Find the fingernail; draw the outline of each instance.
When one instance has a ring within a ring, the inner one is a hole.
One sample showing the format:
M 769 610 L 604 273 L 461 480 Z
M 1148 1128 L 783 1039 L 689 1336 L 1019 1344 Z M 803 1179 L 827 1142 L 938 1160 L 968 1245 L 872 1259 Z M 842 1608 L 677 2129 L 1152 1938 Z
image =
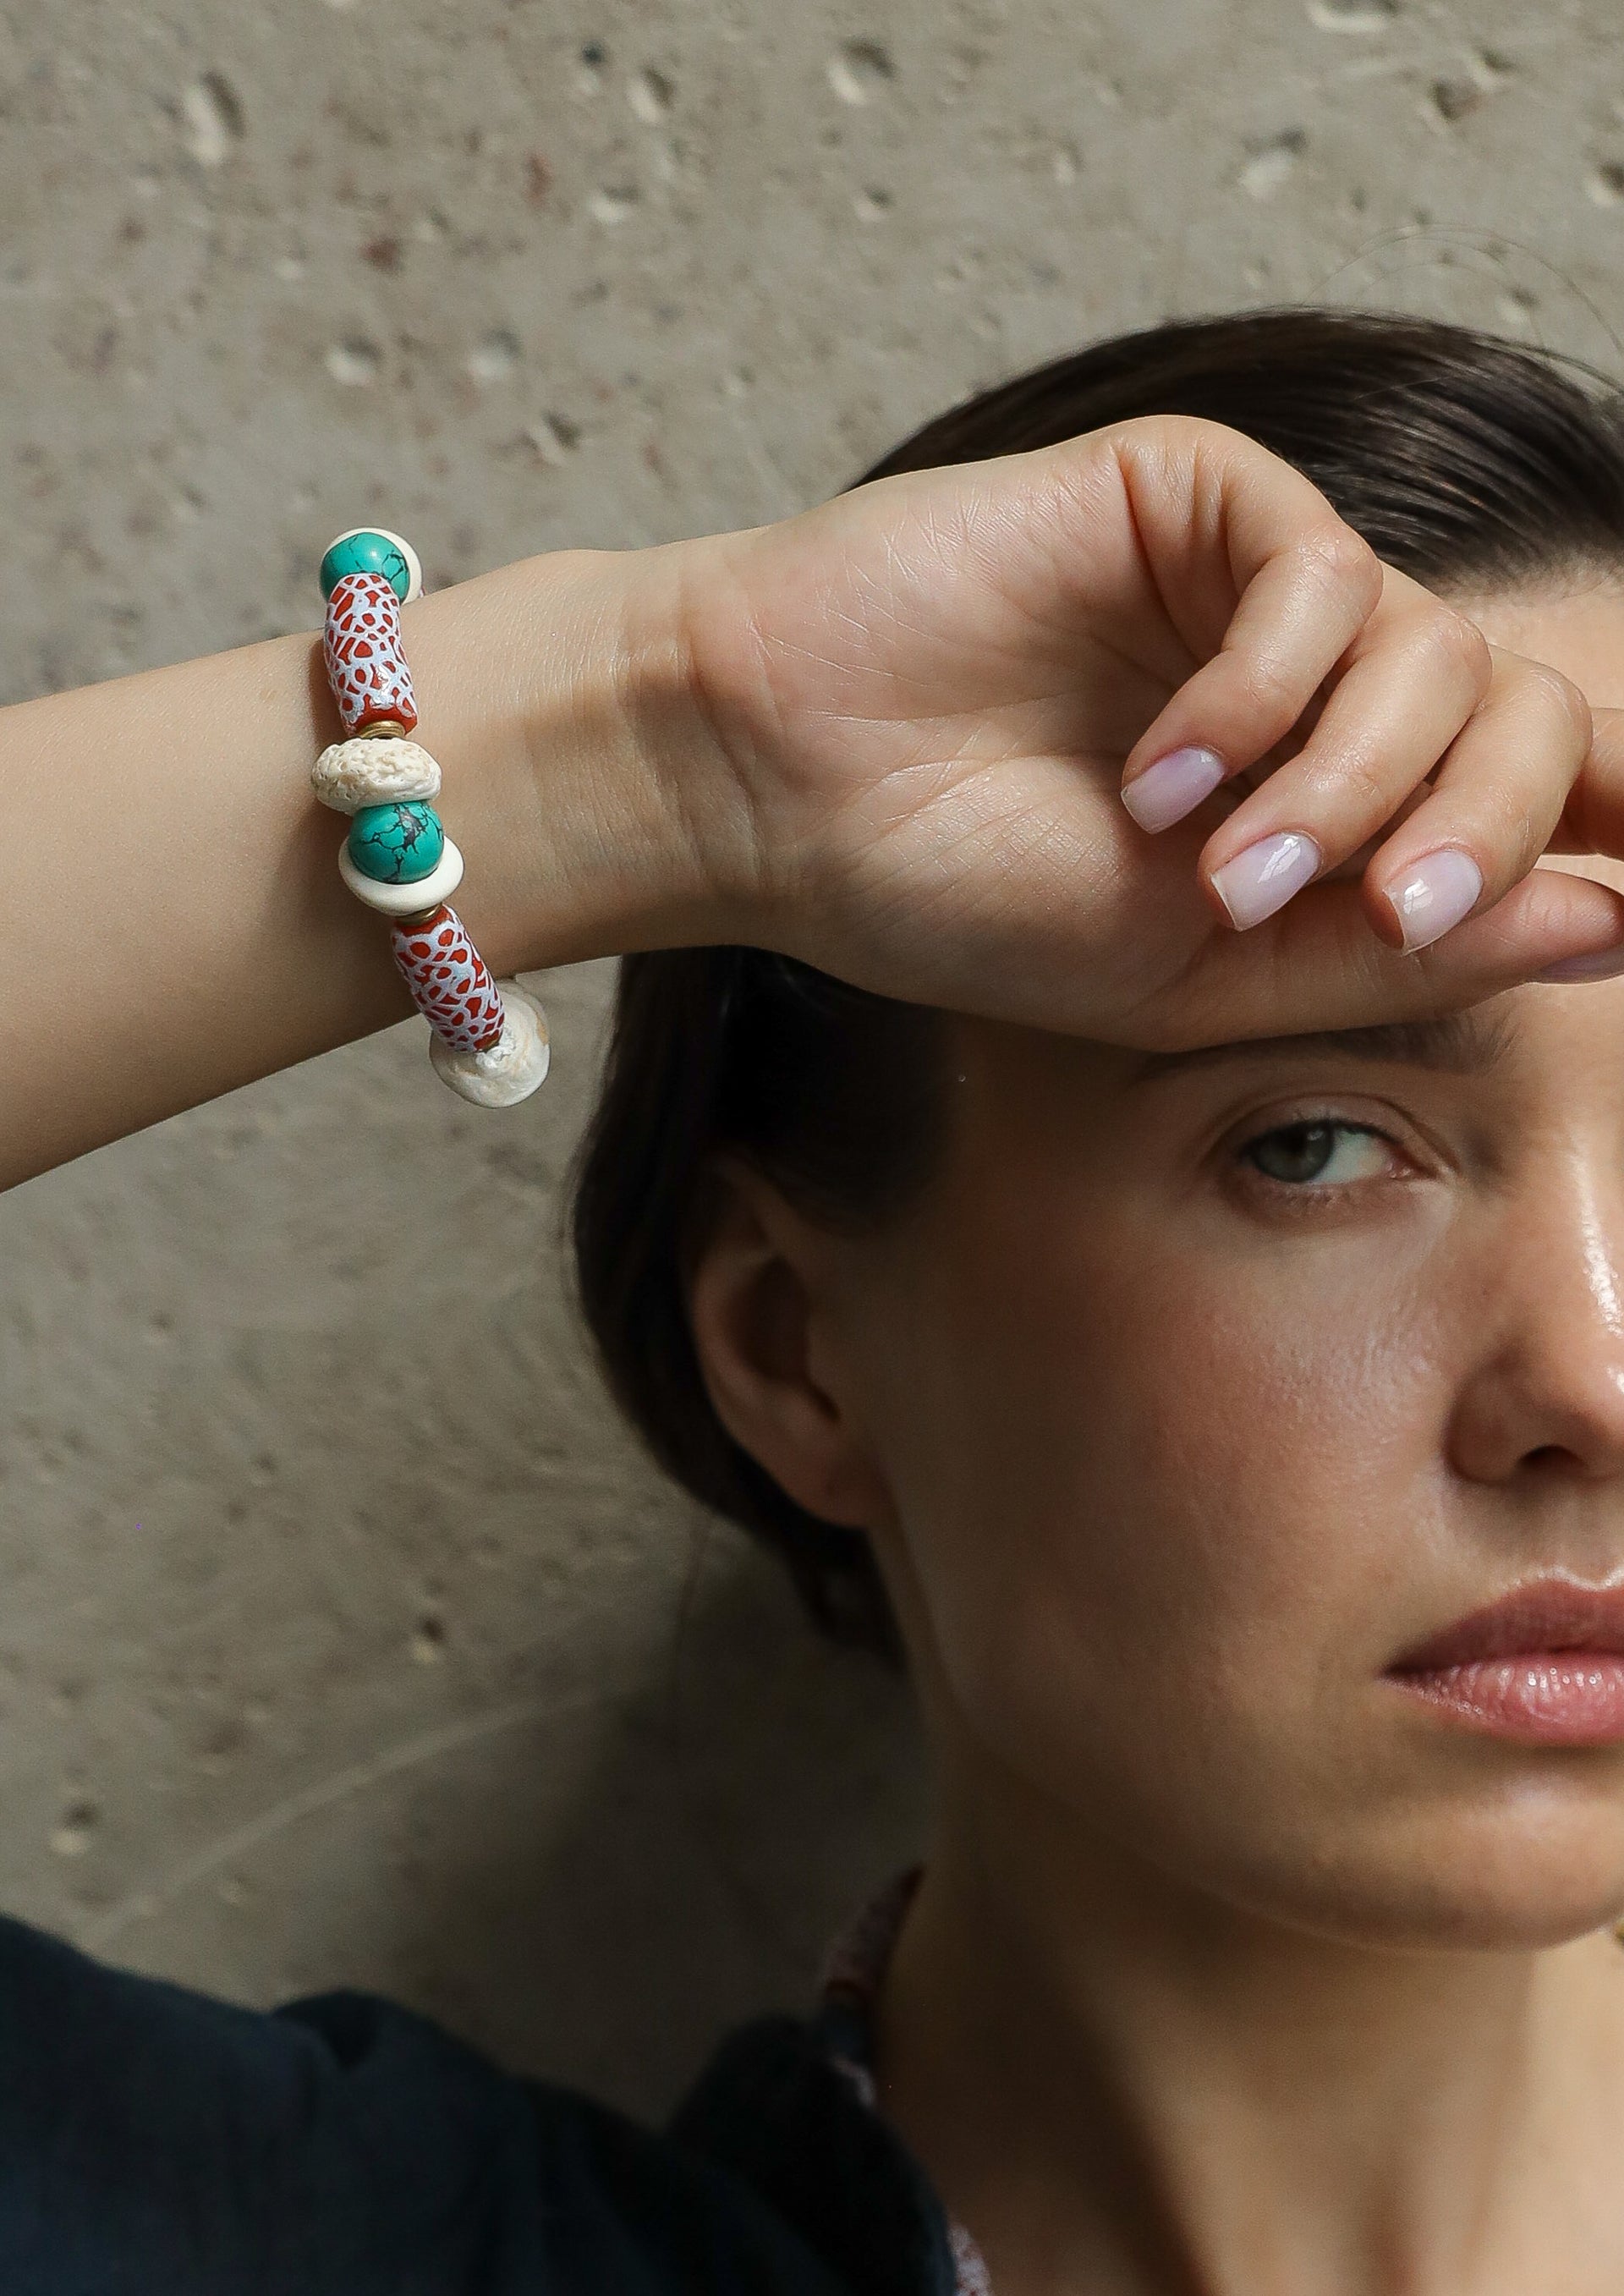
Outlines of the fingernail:
M 1467 915 L 1480 896 L 1483 883 L 1482 873 L 1472 857 L 1457 849 L 1439 849 L 1413 865 L 1407 878 L 1387 894 L 1401 925 L 1404 951 L 1415 952 L 1434 942 Z
M 1557 984 L 1595 980 L 1615 977 L 1624 972 L 1624 945 L 1563 960 L 1532 977 L 1535 980 Z
M 1184 818 L 1226 778 L 1225 764 L 1210 749 L 1186 746 L 1162 756 L 1121 790 L 1122 802 L 1139 826 L 1152 833 L 1164 829 Z
M 1277 832 L 1249 847 L 1215 873 L 1211 882 L 1237 930 L 1246 930 L 1272 915 L 1317 873 L 1322 861 L 1316 842 L 1302 832 Z

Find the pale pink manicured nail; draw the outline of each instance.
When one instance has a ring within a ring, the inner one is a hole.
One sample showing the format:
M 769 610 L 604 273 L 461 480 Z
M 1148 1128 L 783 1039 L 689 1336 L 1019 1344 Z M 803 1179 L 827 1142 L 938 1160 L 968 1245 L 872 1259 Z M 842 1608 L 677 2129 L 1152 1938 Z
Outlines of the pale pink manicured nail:
M 1225 780 L 1224 762 L 1210 749 L 1185 746 L 1157 759 L 1121 791 L 1122 802 L 1138 825 L 1151 833 L 1163 830 L 1183 818 Z
M 1300 832 L 1275 833 L 1247 848 L 1214 874 L 1211 882 L 1237 930 L 1246 930 L 1272 915 L 1317 873 L 1322 861 L 1316 842 Z
M 1403 933 L 1403 947 L 1406 952 L 1417 951 L 1440 938 L 1471 911 L 1481 894 L 1483 880 L 1480 869 L 1470 856 L 1457 849 L 1439 849 L 1413 865 L 1407 877 L 1387 895 L 1396 911 Z

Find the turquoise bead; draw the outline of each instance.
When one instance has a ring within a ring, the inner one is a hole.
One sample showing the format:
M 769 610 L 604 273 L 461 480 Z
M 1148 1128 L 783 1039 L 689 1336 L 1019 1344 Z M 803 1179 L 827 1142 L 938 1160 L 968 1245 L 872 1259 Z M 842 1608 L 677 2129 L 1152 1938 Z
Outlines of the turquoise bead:
M 446 837 L 439 818 L 431 806 L 419 802 L 396 802 L 366 807 L 355 814 L 348 842 L 349 854 L 358 873 L 383 883 L 412 883 L 430 875 L 442 859 Z
M 329 600 L 339 581 L 347 575 L 357 572 L 378 572 L 390 581 L 401 603 L 406 601 L 412 580 L 411 568 L 398 544 L 386 534 L 363 529 L 340 538 L 329 548 L 321 563 L 319 578 L 324 600 Z

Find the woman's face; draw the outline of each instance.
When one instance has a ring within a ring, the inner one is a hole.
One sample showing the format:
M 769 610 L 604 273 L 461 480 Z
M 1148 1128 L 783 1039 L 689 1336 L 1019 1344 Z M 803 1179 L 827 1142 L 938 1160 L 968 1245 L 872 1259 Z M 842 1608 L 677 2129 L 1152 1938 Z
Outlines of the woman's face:
M 1429 1699 L 1389 1671 L 1404 1654 L 1515 1587 L 1554 1575 L 1624 1587 L 1624 983 L 1524 988 L 1448 1022 L 1169 1057 L 1141 1056 L 974 1021 L 956 1025 L 955 1119 L 940 1177 L 883 1238 L 832 1244 L 816 1277 L 809 1356 L 877 1494 L 866 1511 L 958 1792 L 1041 1812 L 1206 1893 L 1325 1932 L 1414 1943 L 1543 1944 L 1596 1925 L 1624 1903 L 1624 1742 L 1546 1742 Z M 1524 608 L 1477 604 L 1491 637 L 1555 661 L 1598 702 L 1624 701 L 1624 602 L 1594 597 Z

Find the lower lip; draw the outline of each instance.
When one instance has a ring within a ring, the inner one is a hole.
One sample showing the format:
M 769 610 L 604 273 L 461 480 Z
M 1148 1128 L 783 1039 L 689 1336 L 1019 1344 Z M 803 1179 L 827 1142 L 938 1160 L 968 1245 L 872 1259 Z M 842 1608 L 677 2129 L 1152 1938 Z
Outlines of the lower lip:
M 1590 1652 L 1530 1652 L 1432 1669 L 1397 1672 L 1389 1678 L 1469 1726 L 1487 1734 L 1528 1744 L 1596 1746 L 1624 1742 L 1624 1655 Z

